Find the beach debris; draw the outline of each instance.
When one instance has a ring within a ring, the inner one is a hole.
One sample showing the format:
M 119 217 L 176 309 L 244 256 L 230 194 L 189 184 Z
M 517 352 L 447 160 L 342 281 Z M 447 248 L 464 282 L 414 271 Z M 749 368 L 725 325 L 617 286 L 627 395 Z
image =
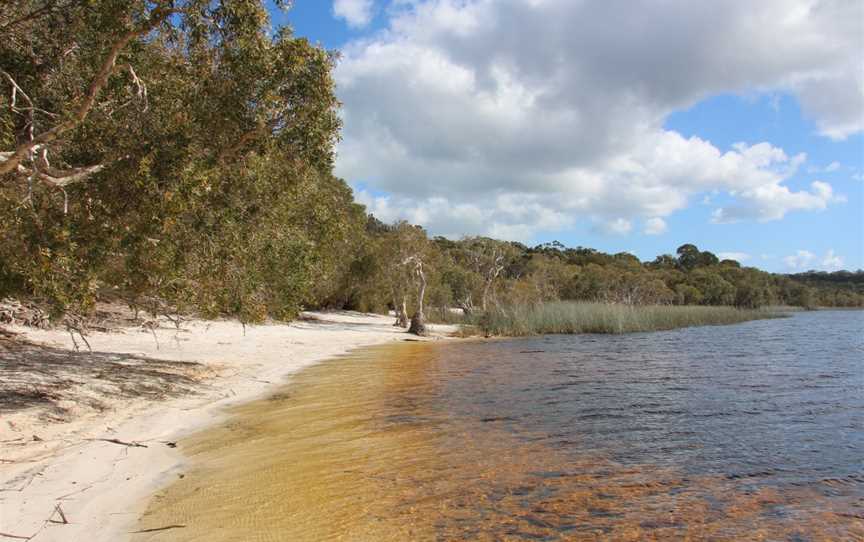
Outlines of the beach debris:
M 59 503 L 55 505 L 54 513 L 53 511 L 52 515 L 48 518 L 48 522 L 56 524 L 70 524 L 60 504 Z M 54 519 L 55 515 L 59 515 L 60 520 Z
M 174 524 L 176 525 L 171 525 L 155 528 L 151 528 L 134 531 L 131 531 L 130 534 L 137 534 L 150 533 L 169 530 L 173 529 L 184 528 L 187 526 L 180 524 Z
M 31 536 L 23 536 L 0 532 L 0 537 L 13 539 L 24 540 L 29 540 L 33 537 Z
M 115 444 L 130 447 L 136 447 L 147 448 L 148 446 L 144 444 L 137 442 L 128 442 L 122 441 L 118 439 L 96 438 L 90 439 L 85 439 L 91 441 L 101 441 Z

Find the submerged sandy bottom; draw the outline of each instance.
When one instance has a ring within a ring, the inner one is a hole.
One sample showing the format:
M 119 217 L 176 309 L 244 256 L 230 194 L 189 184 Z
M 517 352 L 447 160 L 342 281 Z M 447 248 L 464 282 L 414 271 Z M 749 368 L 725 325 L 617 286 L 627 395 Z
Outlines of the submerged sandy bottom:
M 755 488 L 724 477 L 686 475 L 674 469 L 647 465 L 620 465 L 604 457 L 551 448 L 529 428 L 516 432 L 503 420 L 479 419 L 448 408 L 447 382 L 471 370 L 471 359 L 450 365 L 442 376 L 432 344 L 403 344 L 368 348 L 302 371 L 280 394 L 234 409 L 229 422 L 179 443 L 193 467 L 151 499 L 134 539 L 159 541 L 480 540 L 864 540 L 864 518 L 857 516 L 854 502 L 846 509 L 826 497 L 843 487 Z

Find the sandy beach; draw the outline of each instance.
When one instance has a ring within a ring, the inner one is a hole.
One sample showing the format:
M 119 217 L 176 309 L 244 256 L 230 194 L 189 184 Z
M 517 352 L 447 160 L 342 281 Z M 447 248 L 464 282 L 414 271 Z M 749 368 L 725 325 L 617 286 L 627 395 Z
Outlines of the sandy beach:
M 343 312 L 335 313 L 304 313 L 301 321 L 245 327 L 235 321 L 187 321 L 178 329 L 169 321 L 160 321 L 156 329 L 129 327 L 87 334 L 92 353 L 77 339 L 83 351 L 77 353 L 66 330 L 43 330 L 11 325 L 2 329 L 18 335 L 14 340 L 3 337 L 4 378 L 19 378 L 19 390 L 25 383 L 34 389 L 33 395 L 21 394 L 19 407 L 0 410 L 0 539 L 50 541 L 118 541 L 135 539 L 136 522 L 150 494 L 175 477 L 183 475 L 184 457 L 174 442 L 224 418 L 225 407 L 259 398 L 286 382 L 288 376 L 305 367 L 359 347 L 414 338 L 392 325 L 393 317 Z M 447 326 L 431 326 L 434 341 L 454 330 Z

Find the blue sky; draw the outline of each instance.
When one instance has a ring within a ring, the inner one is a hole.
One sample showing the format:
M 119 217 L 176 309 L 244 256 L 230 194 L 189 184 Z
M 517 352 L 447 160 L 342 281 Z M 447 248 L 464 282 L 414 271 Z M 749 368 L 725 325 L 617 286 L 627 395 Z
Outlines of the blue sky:
M 767 0 L 758 6 L 733 0 L 707 13 L 691 2 L 616 2 L 420 0 L 377 1 L 367 0 L 297 0 L 289 13 L 273 11 L 275 24 L 291 24 L 296 34 L 344 53 L 336 74 L 345 126 L 336 169 L 371 211 L 386 221 L 403 218 L 425 225 L 434 235 L 481 234 L 533 243 L 554 240 L 613 252 L 629 251 L 646 260 L 689 241 L 713 252 L 736 256 L 742 263 L 778 272 L 864 268 L 864 123 L 864 31 L 861 6 L 849 1 Z

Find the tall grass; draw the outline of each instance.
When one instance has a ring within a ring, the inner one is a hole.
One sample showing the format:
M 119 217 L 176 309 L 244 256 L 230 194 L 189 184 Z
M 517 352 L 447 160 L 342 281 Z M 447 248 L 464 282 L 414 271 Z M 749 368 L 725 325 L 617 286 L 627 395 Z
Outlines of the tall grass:
M 553 302 L 530 306 L 516 306 L 490 311 L 477 317 L 473 323 L 486 336 L 520 336 L 546 334 L 609 333 L 614 334 L 665 330 L 693 326 L 733 324 L 758 319 L 778 317 L 777 313 L 764 310 L 751 310 L 720 306 L 638 306 L 575 302 Z

